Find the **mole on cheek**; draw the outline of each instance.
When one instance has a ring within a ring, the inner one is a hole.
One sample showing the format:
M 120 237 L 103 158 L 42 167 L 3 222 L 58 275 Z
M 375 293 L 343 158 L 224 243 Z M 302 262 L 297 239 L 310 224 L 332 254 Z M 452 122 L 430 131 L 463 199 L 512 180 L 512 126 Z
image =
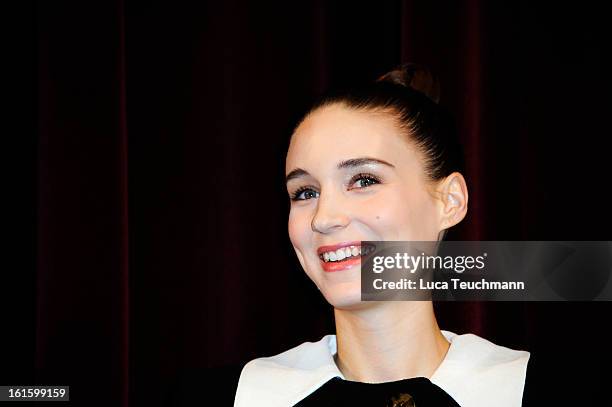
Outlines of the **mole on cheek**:
M 377 214 L 376 219 L 380 219 L 380 215 L 379 217 Z

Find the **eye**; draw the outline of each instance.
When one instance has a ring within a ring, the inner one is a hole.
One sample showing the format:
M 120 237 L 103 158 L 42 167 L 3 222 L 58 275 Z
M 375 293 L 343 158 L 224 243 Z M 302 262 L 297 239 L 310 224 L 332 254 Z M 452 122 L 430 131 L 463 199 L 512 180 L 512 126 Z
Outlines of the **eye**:
M 310 198 L 316 197 L 317 192 L 312 189 L 313 188 L 307 187 L 300 187 L 291 195 L 290 199 L 293 201 L 298 201 L 312 199 Z
M 372 185 L 381 183 L 380 179 L 370 174 L 365 174 L 361 173 L 354 176 L 348 184 L 352 185 L 356 183 L 360 183 L 360 187 L 359 185 L 358 188 L 364 188 L 368 187 Z

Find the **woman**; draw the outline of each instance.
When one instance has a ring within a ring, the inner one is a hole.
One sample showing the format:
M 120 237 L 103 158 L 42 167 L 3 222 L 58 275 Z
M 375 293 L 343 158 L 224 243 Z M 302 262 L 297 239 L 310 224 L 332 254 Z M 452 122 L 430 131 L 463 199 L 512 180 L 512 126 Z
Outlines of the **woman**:
M 315 104 L 295 128 L 286 157 L 287 188 L 291 203 L 288 226 L 290 239 L 302 267 L 334 309 L 336 335 L 327 335 L 317 342 L 307 342 L 276 356 L 252 360 L 242 369 L 236 393 L 235 406 L 345 405 L 400 406 L 446 405 L 451 406 L 521 406 L 529 353 L 499 346 L 472 334 L 459 335 L 439 329 L 431 301 L 386 301 L 364 302 L 360 300 L 360 241 L 434 241 L 442 239 L 446 231 L 467 216 L 468 192 L 462 172 L 462 159 L 451 118 L 437 103 L 438 87 L 429 72 L 415 65 L 406 65 L 385 75 L 373 84 L 328 95 Z

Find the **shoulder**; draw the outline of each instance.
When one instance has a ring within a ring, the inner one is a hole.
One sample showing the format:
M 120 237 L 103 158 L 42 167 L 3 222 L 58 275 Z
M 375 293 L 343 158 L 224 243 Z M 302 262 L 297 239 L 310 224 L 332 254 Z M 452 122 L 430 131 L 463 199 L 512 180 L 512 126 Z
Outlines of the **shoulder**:
M 241 372 L 236 392 L 235 406 L 281 406 L 292 405 L 306 396 L 333 377 L 341 375 L 332 359 L 336 349 L 335 335 L 327 335 L 315 342 L 305 342 L 295 347 L 273 356 L 254 359 L 248 362 L 244 367 Z
M 498 373 L 525 373 L 526 367 L 530 357 L 530 352 L 525 350 L 518 350 L 496 344 L 475 334 L 469 333 L 459 335 L 448 331 L 442 331 L 451 344 L 450 348 L 444 360 L 442 368 L 449 368 L 458 367 L 478 373 L 486 374 L 495 371 Z
M 234 398 L 240 374 L 244 364 L 237 364 L 211 368 L 195 368 L 183 370 L 176 375 L 167 393 L 165 403 L 165 407 L 184 407 L 196 405 L 204 405 L 210 402 L 218 406 L 232 406 L 234 402 Z
M 304 342 L 296 346 L 274 356 L 257 358 L 250 361 L 244 367 L 243 372 L 255 368 L 259 369 L 264 368 L 268 369 L 287 368 L 291 368 L 303 370 L 316 368 L 327 363 L 329 354 L 335 352 L 336 344 L 336 340 L 335 335 L 327 335 L 315 342 Z
M 523 350 L 517 350 L 496 344 L 479 336 L 470 333 L 459 335 L 444 330 L 443 333 L 451 343 L 448 353 L 440 366 L 430 380 L 444 389 L 462 405 L 480 406 L 481 405 L 520 406 L 524 387 L 527 367 L 531 353 Z

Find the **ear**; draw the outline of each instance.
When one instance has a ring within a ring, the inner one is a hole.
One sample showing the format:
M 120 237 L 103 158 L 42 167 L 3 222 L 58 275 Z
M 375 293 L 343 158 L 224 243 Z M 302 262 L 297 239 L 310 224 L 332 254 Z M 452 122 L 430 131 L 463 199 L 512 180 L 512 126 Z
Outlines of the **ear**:
M 455 171 L 440 182 L 438 190 L 440 200 L 439 211 L 439 225 L 440 231 L 447 229 L 459 223 L 466 216 L 468 204 L 468 192 L 465 180 L 461 173 Z

